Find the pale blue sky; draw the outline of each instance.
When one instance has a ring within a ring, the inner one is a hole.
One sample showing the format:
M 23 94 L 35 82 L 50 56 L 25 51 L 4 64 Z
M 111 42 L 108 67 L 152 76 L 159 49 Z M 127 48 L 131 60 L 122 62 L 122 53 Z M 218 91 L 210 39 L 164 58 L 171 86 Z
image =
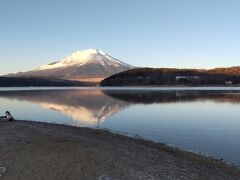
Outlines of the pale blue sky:
M 96 48 L 101 49 L 113 56 L 127 63 L 137 66 L 164 67 L 210 68 L 212 67 L 240 65 L 240 0 L 0 0 L 0 74 L 29 70 L 40 65 L 61 59 L 66 56 L 77 50 L 92 48 Z

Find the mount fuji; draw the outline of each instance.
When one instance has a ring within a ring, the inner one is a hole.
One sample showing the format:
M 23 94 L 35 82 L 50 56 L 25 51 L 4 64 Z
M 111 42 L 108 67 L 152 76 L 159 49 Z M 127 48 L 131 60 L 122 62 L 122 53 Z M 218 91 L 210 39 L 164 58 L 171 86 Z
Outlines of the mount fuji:
M 114 74 L 127 70 L 135 68 L 130 65 L 116 59 L 112 57 L 106 53 L 100 50 L 96 49 L 88 49 L 81 51 L 77 51 L 68 56 L 62 60 L 45 65 L 39 67 L 33 70 L 25 72 L 21 72 L 14 74 L 10 74 L 6 76 L 11 77 L 27 77 L 56 78 L 60 79 L 73 80 L 98 83 L 103 79 Z

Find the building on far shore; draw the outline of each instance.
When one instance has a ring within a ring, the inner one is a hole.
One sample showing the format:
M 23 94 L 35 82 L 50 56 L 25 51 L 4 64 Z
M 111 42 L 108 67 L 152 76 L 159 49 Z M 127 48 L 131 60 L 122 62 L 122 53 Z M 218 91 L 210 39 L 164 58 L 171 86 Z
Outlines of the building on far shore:
M 225 85 L 232 85 L 232 81 L 227 81 L 226 80 Z
M 176 76 L 176 81 L 183 80 L 198 80 L 199 78 L 199 76 Z

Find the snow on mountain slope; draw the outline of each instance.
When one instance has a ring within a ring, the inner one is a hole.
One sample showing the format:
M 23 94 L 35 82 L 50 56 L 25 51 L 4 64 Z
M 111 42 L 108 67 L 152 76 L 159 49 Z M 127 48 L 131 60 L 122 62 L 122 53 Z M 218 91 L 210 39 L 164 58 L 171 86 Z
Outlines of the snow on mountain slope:
M 36 69 L 37 70 L 45 70 L 50 69 L 59 68 L 76 65 L 77 66 L 81 66 L 88 63 L 99 63 L 104 66 L 116 66 L 114 67 L 125 66 L 131 68 L 132 66 L 117 60 L 113 58 L 104 52 L 100 50 L 96 49 L 87 49 L 89 50 L 77 51 L 72 54 L 72 55 L 67 57 L 60 61 L 48 64 L 49 65 L 44 65 Z
M 134 67 L 130 65 L 120 61 L 112 57 L 106 53 L 100 50 L 96 49 L 87 49 L 89 50 L 77 51 L 63 59 L 62 60 L 45 65 L 39 67 L 31 71 L 8 75 L 14 77 L 48 77 L 66 79 L 72 80 L 89 81 L 99 81 L 107 77 L 120 72 L 134 68 Z

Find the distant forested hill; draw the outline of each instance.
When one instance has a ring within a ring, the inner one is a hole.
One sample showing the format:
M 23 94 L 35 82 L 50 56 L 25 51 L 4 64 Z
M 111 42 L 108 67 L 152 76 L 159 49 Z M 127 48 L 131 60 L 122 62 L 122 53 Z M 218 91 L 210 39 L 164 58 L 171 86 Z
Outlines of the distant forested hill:
M 0 87 L 28 87 L 33 86 L 38 87 L 49 86 L 47 87 L 54 86 L 78 86 L 91 85 L 81 82 L 77 81 L 73 81 L 58 79 L 37 78 L 22 78 L 4 77 L 0 77 Z
M 192 86 L 205 85 L 240 85 L 240 67 L 233 67 L 229 68 L 219 68 L 207 70 L 201 69 L 186 69 L 164 68 L 142 68 L 134 69 L 122 72 L 109 77 L 103 80 L 100 84 L 102 86 L 136 86 L 167 85 L 188 85 Z

